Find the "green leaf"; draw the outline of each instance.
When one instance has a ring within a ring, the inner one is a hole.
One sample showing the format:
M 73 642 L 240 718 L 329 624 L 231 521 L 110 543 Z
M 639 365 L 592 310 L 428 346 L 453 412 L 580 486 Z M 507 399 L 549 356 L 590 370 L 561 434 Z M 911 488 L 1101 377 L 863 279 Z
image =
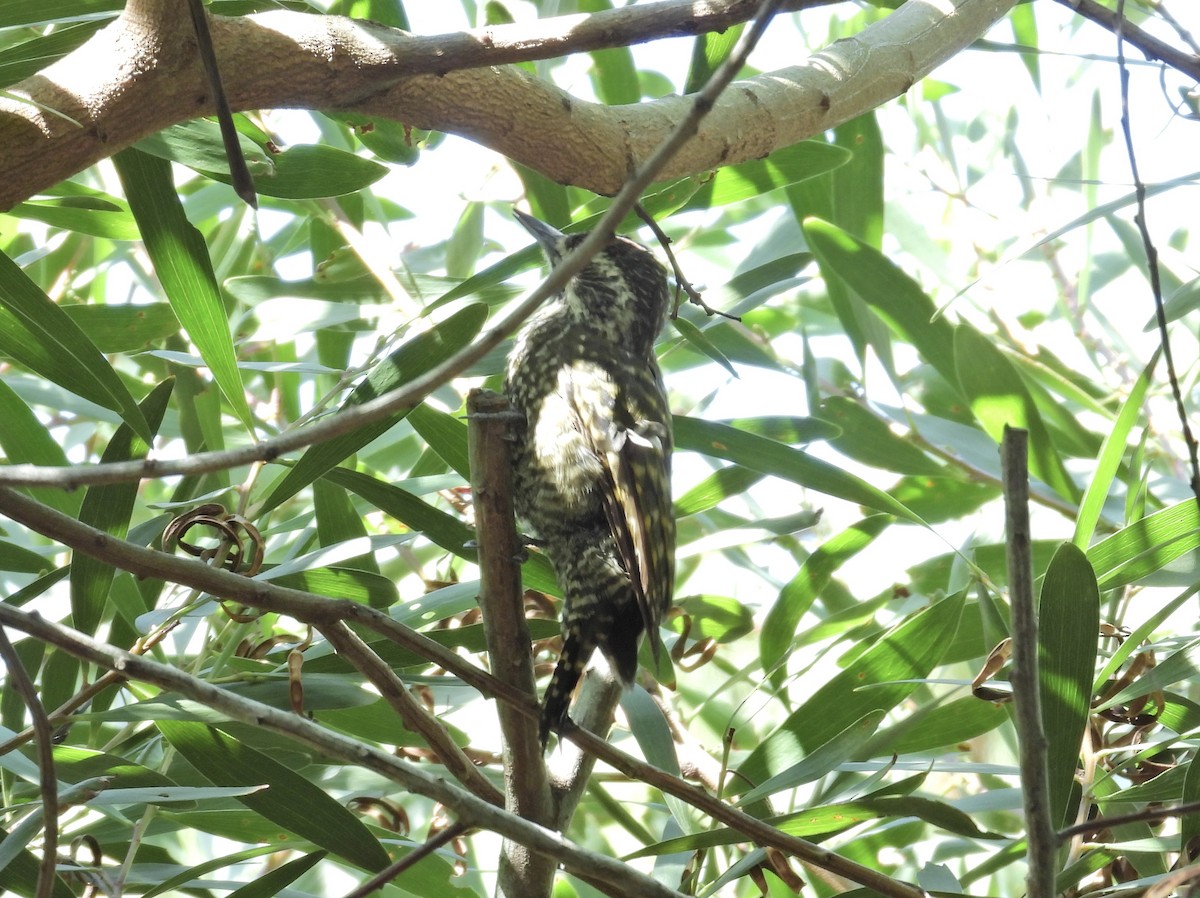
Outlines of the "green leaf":
M 711 180 L 697 191 L 683 209 L 704 209 L 741 202 L 836 169 L 850 161 L 851 153 L 845 149 L 822 141 L 806 140 L 775 151 L 765 158 L 720 168 L 711 176 Z
M 938 705 L 926 704 L 917 708 L 894 725 L 875 734 L 863 754 L 869 757 L 922 753 L 943 749 L 963 748 L 969 742 L 1007 723 L 1012 718 L 1005 706 L 967 696 Z
M 837 569 L 872 542 L 895 519 L 889 515 L 876 515 L 859 521 L 825 542 L 807 558 L 796 575 L 781 591 L 779 596 L 766 615 L 760 637 L 760 655 L 763 670 L 775 671 L 777 678 L 783 675 L 778 666 L 790 653 L 797 626 L 816 598 L 829 582 Z
M 417 378 L 469 343 L 480 330 L 487 316 L 487 306 L 476 303 L 464 307 L 445 320 L 402 345 L 385 360 L 374 367 L 364 380 L 349 395 L 342 407 L 351 407 L 383 395 Z M 262 513 L 272 510 L 409 415 L 412 410 L 403 410 L 387 418 L 309 448 L 291 470 L 277 482 L 262 506 Z
M 609 106 L 638 103 L 641 99 L 638 74 L 631 50 L 623 45 L 589 52 L 592 63 L 589 74 L 600 101 Z M 612 4 L 606 0 L 581 0 L 579 7 L 580 13 L 593 13 L 612 8 Z
M 0 571 L 40 574 L 49 570 L 52 566 L 51 561 L 34 551 L 5 541 L 0 541 Z M 6 597 L 6 602 L 11 600 Z
M 964 603 L 963 594 L 957 594 L 928 607 L 906 619 L 878 638 L 845 668 L 822 685 L 778 728 L 752 752 L 739 769 L 739 779 L 750 784 L 759 783 L 794 764 L 811 751 L 874 710 L 890 710 L 906 698 L 940 661 L 957 630 Z
M 238 742 L 218 729 L 194 722 L 159 720 L 155 724 L 173 747 L 211 783 L 223 786 L 244 786 L 267 785 L 266 789 L 238 798 L 239 802 L 272 822 L 365 869 L 376 872 L 390 864 L 389 856 L 366 826 L 339 802 L 308 780 L 262 753 Z
M 101 352 L 108 354 L 134 352 L 145 348 L 179 332 L 181 324 L 168 303 L 149 303 L 145 304 L 103 305 L 72 305 L 63 307 L 66 313 L 93 341 Z
M 836 466 L 813 457 L 798 449 L 724 425 L 684 416 L 673 416 L 676 449 L 690 450 L 730 461 L 765 474 L 772 474 L 805 486 L 810 489 L 853 502 L 881 511 L 919 522 L 912 513 L 885 493 Z
M 227 173 L 229 165 L 219 123 L 205 119 L 197 119 L 168 127 L 133 144 L 137 150 L 159 158 L 175 162 L 204 173 Z M 238 142 L 250 172 L 256 179 L 271 173 L 272 157 L 250 138 L 239 133 Z
M 571 205 L 566 187 L 551 180 L 537 171 L 510 160 L 510 163 L 519 177 L 524 188 L 524 195 L 531 208 L 533 215 L 548 224 L 560 229 L 569 224 L 571 219 Z
M 832 181 L 832 223 L 859 237 L 872 246 L 881 248 L 884 225 L 884 149 L 883 140 L 876 113 L 871 111 L 834 128 L 834 142 L 854 154 L 848 164 L 833 171 L 829 176 Z
M 89 635 L 94 634 L 102 618 L 116 570 L 113 566 L 78 551 L 72 555 L 70 589 L 73 627 Z M 119 539 L 125 539 L 139 488 L 138 481 L 90 486 L 85 493 L 79 513 L 79 520 Z M 101 464 L 145 458 L 150 447 L 125 424 L 117 429 L 101 456 Z M 159 429 L 174 387 L 174 378 L 168 378 L 153 389 L 140 406 L 153 433 Z
M 35 373 L 59 385 L 69 392 L 116 412 L 141 436 L 149 442 L 153 437 L 134 398 L 93 342 L 6 254 L 0 252 L 0 351 Z
M 19 203 L 6 213 L 19 218 L 43 222 L 54 227 L 92 236 L 117 240 L 136 240 L 139 236 L 137 225 L 127 207 L 110 200 L 85 197 L 67 197 Z
M 245 397 L 224 305 L 204 239 L 198 230 L 187 220 L 172 180 L 170 163 L 131 148 L 117 153 L 113 158 L 147 250 L 171 307 L 197 348 L 230 406 L 248 432 L 254 433 L 254 422 Z
M 212 871 L 237 864 L 279 851 L 278 845 L 265 845 L 211 859 L 183 870 L 179 873 L 156 884 L 144 893 L 143 898 L 153 898 L 158 895 L 172 892 L 180 888 Z
M 812 782 L 837 768 L 841 764 L 854 759 L 858 751 L 874 734 L 887 712 L 881 710 L 872 710 L 807 755 L 802 760 L 773 776 L 763 783 L 739 797 L 739 802 L 743 807 L 780 791 Z
M 980 425 L 997 444 L 1001 444 L 1005 427 L 1023 428 L 1029 432 L 1029 471 L 1065 499 L 1075 502 L 1080 492 L 1068 473 L 1026 385 L 1010 361 L 995 347 L 994 343 L 967 325 L 956 328 L 954 345 L 955 359 L 959 382 Z
M 1200 642 L 1192 642 L 1176 651 L 1160 662 L 1147 673 L 1096 706 L 1094 710 L 1099 711 L 1119 705 L 1137 697 L 1147 695 L 1157 690 L 1161 690 L 1183 681 L 1193 681 L 1200 678 Z
M 1179 799 L 1181 804 L 1192 804 L 1200 800 L 1200 767 L 1194 754 L 1191 760 L 1187 765 L 1187 770 Z M 1179 846 L 1178 850 L 1183 857 L 1191 856 L 1189 852 L 1189 844 L 1200 835 L 1200 813 L 1194 812 L 1180 816 L 1180 825 Z
M 1141 416 L 1143 403 L 1159 355 L 1157 351 L 1134 384 L 1115 421 L 1105 436 L 1094 473 L 1090 476 L 1078 513 L 1073 541 L 1082 551 L 1087 549 L 1101 515 L 1110 487 L 1118 472 L 1130 432 Z
M 1090 548 L 1087 555 L 1095 570 L 1101 590 L 1115 589 L 1135 582 L 1165 567 L 1172 562 L 1200 548 L 1200 515 L 1194 498 L 1189 498 L 1175 505 L 1134 522 Z
M 673 605 L 690 617 L 689 638 L 698 639 L 712 638 L 719 643 L 731 642 L 754 630 L 754 620 L 752 612 L 746 605 L 731 597 L 705 594 L 685 596 Z M 683 626 L 682 621 L 675 629 L 682 632 Z
M 256 190 L 260 195 L 295 200 L 344 196 L 366 188 L 386 175 L 389 169 L 380 163 L 331 146 L 323 145 L 297 145 L 277 153 L 266 153 L 255 143 L 242 138 Z M 169 137 L 158 135 L 136 145 L 135 152 L 142 152 L 166 159 L 175 159 L 217 181 L 230 182 L 225 154 L 215 123 L 192 122 L 172 128 Z
M 730 497 L 741 494 L 763 478 L 765 474 L 737 465 L 731 465 L 717 470 L 676 500 L 673 513 L 677 519 L 709 510 Z
M 981 830 L 967 814 L 945 803 L 917 796 L 870 798 L 809 808 L 797 813 L 764 818 L 764 822 L 790 835 L 805 838 L 831 835 L 874 819 L 914 817 L 936 825 L 949 832 L 974 839 L 1001 838 Z M 628 858 L 652 856 L 712 848 L 744 841 L 745 835 L 727 827 L 687 836 L 666 840 L 633 853 Z
M 1042 726 L 1047 739 L 1047 767 L 1049 779 L 1051 820 L 1056 829 L 1065 826 L 1075 817 L 1069 802 L 1079 760 L 1081 744 L 1089 718 L 1099 630 L 1099 592 L 1094 571 L 1083 552 L 1072 543 L 1064 543 L 1055 554 L 1044 577 L 1038 603 L 1038 660 Z
M 484 204 L 479 202 L 468 202 L 446 246 L 446 272 L 449 277 L 463 279 L 473 274 L 477 262 L 482 252 L 484 236 L 483 227 Z
M 719 66 L 730 56 L 745 28 L 745 23 L 739 23 L 721 32 L 711 32 L 699 35 L 694 39 L 690 66 L 683 91 L 684 95 L 695 93 L 702 89 Z
M 66 467 L 70 464 L 62 448 L 30 408 L 4 381 L 0 379 L 0 421 L 4 422 L 0 430 L 0 446 L 9 464 L 33 464 L 47 466 Z M 71 517 L 76 516 L 82 497 L 77 493 L 55 488 L 32 488 L 27 491 L 34 498 Z
M 819 219 L 809 218 L 803 222 L 803 230 L 826 278 L 833 276 L 840 278 L 885 321 L 896 334 L 914 346 L 923 359 L 933 366 L 950 384 L 957 384 L 957 374 L 954 365 L 954 326 L 938 314 L 935 305 L 915 281 L 869 244 L 847 232 Z
M 345 489 L 339 487 L 322 478 L 313 482 L 313 497 L 319 543 L 326 548 L 353 540 L 367 538 L 367 531 L 364 523 Z M 380 570 L 372 550 L 341 562 L 344 567 L 378 574 Z
M 279 866 L 270 869 L 250 883 L 228 893 L 227 898 L 271 898 L 279 894 L 301 876 L 322 860 L 327 855 L 323 850 L 301 856 Z
M 945 468 L 912 443 L 894 433 L 885 420 L 856 400 L 841 396 L 829 396 L 823 400 L 819 413 L 821 418 L 839 427 L 842 433 L 830 439 L 831 444 L 846 456 L 867 465 L 904 474 L 937 476 L 945 473 Z
M 467 442 L 467 422 L 461 418 L 441 411 L 433 407 L 428 403 L 423 403 L 410 411 L 408 415 L 408 422 L 434 452 L 468 483 L 470 479 L 470 472 Z
M 336 599 L 344 599 L 380 608 L 389 608 L 400 599 L 394 580 L 374 572 L 344 567 L 327 567 L 294 572 L 269 579 L 276 584 Z
M 0 867 L 0 889 L 6 895 L 11 894 L 27 898 L 31 898 L 38 894 L 40 867 L 40 860 L 24 847 L 17 849 L 7 847 L 10 840 L 21 838 L 20 834 L 0 829 L 0 848 L 7 856 L 11 851 L 11 858 Z M 54 876 L 51 895 L 55 898 L 72 898 L 74 892 L 60 876 Z M 27 844 L 39 834 L 35 828 L 24 841 Z
M 739 377 L 730 360 L 703 334 L 705 333 L 681 315 L 672 320 L 671 325 L 684 339 L 689 345 L 721 366 L 733 377 Z
M 53 29 L 47 29 L 32 39 L 8 46 L 0 54 L 0 85 L 11 85 L 33 75 L 51 63 L 64 56 L 83 43 L 105 24 L 103 20 L 73 24 L 60 23 Z M 7 13 L 9 6 L 24 6 L 29 0 L 9 0 L 0 15 Z M 116 10 L 120 8 L 120 4 L 112 4 L 110 8 Z M 1 21 L 0 27 L 9 27 Z

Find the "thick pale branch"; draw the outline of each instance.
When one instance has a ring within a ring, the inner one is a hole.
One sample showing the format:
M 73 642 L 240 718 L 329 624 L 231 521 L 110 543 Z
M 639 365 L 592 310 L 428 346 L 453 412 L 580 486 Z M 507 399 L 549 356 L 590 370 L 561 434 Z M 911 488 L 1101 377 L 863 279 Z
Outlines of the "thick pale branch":
M 212 18 L 213 39 L 234 109 L 291 107 L 355 111 L 467 136 L 555 179 L 611 195 L 687 113 L 689 100 L 675 96 L 621 108 L 585 103 L 517 69 L 489 67 L 496 63 L 560 55 L 567 50 L 632 42 L 633 36 L 607 40 L 591 19 L 459 35 L 423 39 L 375 24 L 336 17 L 276 11 L 243 18 Z M 0 99 L 0 208 L 6 208 L 151 133 L 213 111 L 190 33 L 152 33 L 124 15 L 75 52 L 8 90 L 16 99 Z M 698 134 L 660 174 L 665 179 L 762 156 L 856 116 L 900 94 L 940 63 L 970 44 L 1011 7 L 1015 0 L 913 0 L 853 38 L 837 42 L 799 65 L 739 82 L 720 99 Z M 655 36 L 720 28 L 751 15 L 755 4 L 688 4 L 648 8 L 663 19 Z M 589 40 L 575 43 L 561 34 L 582 30 Z M 560 28 L 553 38 L 538 29 Z

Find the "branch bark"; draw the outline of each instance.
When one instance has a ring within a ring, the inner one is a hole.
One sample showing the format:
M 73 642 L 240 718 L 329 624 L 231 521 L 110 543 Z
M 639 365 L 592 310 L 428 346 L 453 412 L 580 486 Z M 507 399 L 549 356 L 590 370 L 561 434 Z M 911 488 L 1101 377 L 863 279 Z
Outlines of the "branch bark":
M 467 136 L 557 180 L 610 196 L 688 112 L 689 99 L 672 96 L 631 106 L 610 107 L 584 102 L 520 70 L 494 66 L 654 37 L 719 29 L 750 16 L 757 4 L 731 0 L 718 4 L 666 3 L 613 11 L 614 19 L 555 19 L 548 25 L 516 25 L 451 36 L 419 37 L 365 21 L 280 11 L 238 18 L 211 17 L 213 41 L 222 72 L 246 72 L 246 60 L 254 60 L 253 77 L 228 78 L 229 104 L 238 110 L 286 107 L 352 111 Z M 214 111 L 190 30 L 146 28 L 146 16 L 159 8 L 155 0 L 142 0 L 68 56 L 7 90 L 11 96 L 0 100 L 0 208 L 7 208 L 150 134 Z M 659 175 L 674 178 L 762 156 L 855 117 L 901 94 L 938 65 L 966 47 L 1012 7 L 1015 0 L 910 0 L 886 18 L 794 66 L 739 82 L 719 100 L 700 131 Z
M 1057 839 L 1050 817 L 1046 752 L 1047 742 L 1042 723 L 1038 670 L 1038 626 L 1033 585 L 1027 456 L 1028 452 L 1028 432 L 1005 425 L 1001 450 L 1006 513 L 1006 541 L 1009 587 L 1012 610 L 1013 660 L 1011 678 L 1019 746 L 1021 783 L 1026 820 L 1028 871 L 1026 882 L 1028 898 L 1053 898 L 1056 867 L 1054 861 Z
M 479 599 L 493 675 L 532 697 L 536 692 L 532 661 L 529 650 L 531 640 L 525 616 L 518 555 L 523 551 L 515 529 L 509 463 L 508 436 L 512 414 L 505 398 L 489 391 L 473 390 L 467 400 L 472 495 L 476 521 L 481 585 Z M 500 724 L 505 784 L 504 806 L 507 810 L 542 825 L 551 826 L 550 797 L 536 723 L 513 708 L 500 703 L 497 709 Z M 497 875 L 497 896 L 549 895 L 557 866 L 553 859 L 535 854 L 518 841 L 504 840 Z
M 556 833 L 515 816 L 421 768 L 388 753 L 326 729 L 302 716 L 245 698 L 171 667 L 115 648 L 34 614 L 0 604 L 0 625 L 22 631 L 79 658 L 192 699 L 237 721 L 277 732 L 333 757 L 372 771 L 448 807 L 462 823 L 491 830 L 522 842 L 538 853 L 558 859 L 568 869 L 611 885 L 618 893 L 674 898 L 683 896 L 617 860 L 585 850 Z
M 185 558 L 178 558 L 116 538 L 8 488 L 0 486 L 0 513 L 66 546 L 142 577 L 160 578 L 318 626 L 343 621 L 361 624 L 407 649 L 438 664 L 481 693 L 519 709 L 529 720 L 537 720 L 538 708 L 532 698 L 464 660 L 453 651 L 404 626 L 374 608 L 348 600 L 335 600 L 266 582 L 256 581 Z M 815 844 L 783 832 L 685 782 L 616 749 L 595 734 L 578 727 L 568 732 L 566 738 L 628 777 L 642 781 L 684 801 L 763 846 L 772 846 L 893 898 L 924 898 L 920 888 L 903 883 Z M 8 623 L 49 643 L 73 645 L 71 632 L 0 604 L 0 627 Z M 137 667 L 124 660 L 134 654 L 95 642 L 106 659 L 122 658 L 120 665 L 106 665 L 122 674 L 138 678 Z

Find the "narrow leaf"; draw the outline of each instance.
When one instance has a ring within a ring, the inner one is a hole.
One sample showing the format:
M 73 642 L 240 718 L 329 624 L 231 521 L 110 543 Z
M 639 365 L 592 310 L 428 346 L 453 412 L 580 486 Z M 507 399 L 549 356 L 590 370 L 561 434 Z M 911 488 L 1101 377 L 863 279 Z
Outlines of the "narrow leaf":
M 151 440 L 150 431 L 134 399 L 111 366 L 85 332 L 26 275 L 24 271 L 4 253 L 0 252 L 0 353 L 8 356 L 33 372 L 59 385 L 69 392 L 116 412 L 144 439 Z
M 8 463 L 64 467 L 70 465 L 63 449 L 29 407 L 4 381 L 0 379 L 0 421 L 5 422 L 0 429 L 0 446 Z M 73 517 L 78 513 L 81 497 L 78 493 L 55 488 L 35 488 L 28 490 L 31 496 L 57 510 Z
M 357 385 L 343 404 L 343 408 L 357 405 L 380 396 L 411 381 L 469 343 L 480 330 L 487 316 L 487 307 L 482 304 L 471 304 L 401 346 L 368 374 L 365 380 Z M 263 513 L 273 509 L 392 427 L 409 414 L 411 410 L 403 410 L 386 419 L 362 427 L 355 431 L 309 448 L 291 470 L 277 482 L 261 508 Z
M 200 233 L 187 219 L 173 183 L 169 162 L 131 148 L 117 153 L 113 158 L 147 250 L 171 307 L 207 365 L 226 400 L 247 431 L 254 433 L 254 421 L 246 401 L 228 323 L 228 317 L 204 239 Z
M 341 804 L 308 780 L 264 754 L 239 742 L 217 729 L 195 722 L 158 720 L 156 725 L 173 747 L 207 779 L 216 785 L 231 786 L 267 785 L 267 789 L 239 797 L 239 802 L 272 822 L 357 865 L 376 872 L 389 864 L 389 856 L 364 824 Z
M 1056 828 L 1064 826 L 1074 817 L 1069 801 L 1079 759 L 1080 748 L 1089 717 L 1099 630 L 1099 592 L 1094 571 L 1083 552 L 1072 543 L 1064 543 L 1055 554 L 1044 577 L 1038 603 L 1038 646 L 1039 686 L 1043 730 L 1047 739 L 1047 765 L 1049 778 L 1051 821 Z
M 1101 590 L 1108 590 L 1127 585 L 1163 568 L 1171 562 L 1200 548 L 1200 516 L 1195 499 L 1188 498 L 1173 506 L 1136 521 L 1091 547 L 1086 553 L 1096 572 Z
M 1106 435 L 1098 457 L 1096 469 L 1088 482 L 1078 513 L 1073 541 L 1081 550 L 1086 550 L 1094 533 L 1111 485 L 1118 472 L 1130 432 L 1141 416 L 1143 403 L 1158 356 L 1157 352 L 1135 382 L 1114 423 Z
M 1032 397 L 1014 366 L 995 346 L 993 342 L 966 324 L 956 328 L 954 340 L 954 359 L 960 386 L 967 397 L 977 420 L 988 435 L 999 445 L 1006 427 L 1026 429 L 1029 434 L 1030 472 L 1064 498 L 1075 502 L 1079 493 L 1054 445 Z
M 408 415 L 408 422 L 432 450 L 457 473 L 469 482 L 470 474 L 467 445 L 467 425 L 465 420 L 443 412 L 433 407 L 428 403 L 423 403 L 410 411 Z
M 83 553 L 74 553 L 72 557 L 70 586 L 73 627 L 89 635 L 94 634 L 101 620 L 116 570 L 113 566 Z M 139 487 L 135 481 L 91 486 L 86 490 L 78 519 L 121 540 L 126 536 Z M 134 433 L 128 424 L 123 424 L 113 435 L 101 456 L 101 463 L 114 462 L 145 458 L 151 445 Z M 141 409 L 153 433 L 157 433 L 172 393 L 175 379 L 169 378 L 157 386 L 141 404 Z
M 779 596 L 768 612 L 762 628 L 760 640 L 760 654 L 764 670 L 772 670 L 790 653 L 797 626 L 816 598 L 829 582 L 837 569 L 872 542 L 894 519 L 891 515 L 876 515 L 860 521 L 826 541 L 807 558 L 796 575 L 781 591 Z
M 835 769 L 838 765 L 854 759 L 857 752 L 874 734 L 886 713 L 882 709 L 869 712 L 810 753 L 800 761 L 770 778 L 740 797 L 739 802 L 744 806 L 783 790 L 812 782 Z
M 804 233 L 824 272 L 832 271 L 857 293 L 900 337 L 913 345 L 924 359 L 930 364 L 951 384 L 957 384 L 957 374 L 954 367 L 954 327 L 948 320 L 939 316 L 932 300 L 913 279 L 872 246 L 845 231 L 819 219 L 809 218 L 803 223 Z
M 837 466 L 815 458 L 800 450 L 729 426 L 683 416 L 673 418 L 676 447 L 724 459 L 765 474 L 772 474 L 814 490 L 920 523 L 914 514 L 887 494 Z
M 822 685 L 769 737 L 755 749 L 739 769 L 740 779 L 751 784 L 759 783 L 789 766 L 871 711 L 889 710 L 907 697 L 941 660 L 957 629 L 964 602 L 962 593 L 947 598 L 912 615 L 881 636 L 845 668 Z

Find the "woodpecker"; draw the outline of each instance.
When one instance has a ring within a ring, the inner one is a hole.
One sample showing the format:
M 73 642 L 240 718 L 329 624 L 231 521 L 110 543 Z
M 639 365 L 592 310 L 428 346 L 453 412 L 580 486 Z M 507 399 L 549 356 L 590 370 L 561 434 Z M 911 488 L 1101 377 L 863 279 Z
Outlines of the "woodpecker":
M 644 246 L 616 236 L 519 332 L 507 364 L 505 392 L 515 413 L 512 465 L 515 506 L 519 522 L 548 556 L 563 593 L 563 648 L 544 698 L 540 719 L 541 745 L 564 725 L 575 686 L 595 649 L 600 649 L 619 680 L 628 688 L 636 676 L 638 644 L 644 631 L 657 660 L 660 649 L 659 627 L 673 596 L 675 537 L 670 481 L 672 438 L 669 407 L 653 344 L 668 315 L 670 300 L 665 269 Z M 539 244 L 552 268 L 587 235 L 567 235 L 529 215 L 513 212 Z

